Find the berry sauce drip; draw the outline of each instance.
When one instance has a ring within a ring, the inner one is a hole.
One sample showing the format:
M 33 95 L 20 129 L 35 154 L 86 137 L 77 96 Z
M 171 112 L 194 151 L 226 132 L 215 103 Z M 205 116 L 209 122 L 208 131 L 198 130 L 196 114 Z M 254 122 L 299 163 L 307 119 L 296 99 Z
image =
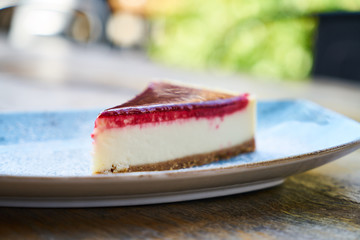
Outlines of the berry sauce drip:
M 165 83 L 152 83 L 144 92 L 126 103 L 106 110 L 101 113 L 95 123 L 97 126 L 101 120 L 103 128 L 115 128 L 148 123 L 155 123 L 173 121 L 177 119 L 198 118 L 206 118 L 223 117 L 246 108 L 248 104 L 248 94 L 237 96 L 229 94 L 206 90 L 186 87 Z

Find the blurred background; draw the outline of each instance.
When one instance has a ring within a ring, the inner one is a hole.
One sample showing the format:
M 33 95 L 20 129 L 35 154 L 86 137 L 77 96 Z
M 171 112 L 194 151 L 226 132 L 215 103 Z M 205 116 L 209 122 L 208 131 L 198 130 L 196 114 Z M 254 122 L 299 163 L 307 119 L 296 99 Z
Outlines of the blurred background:
M 93 107 L 117 104 L 135 94 L 150 80 L 159 78 L 174 79 L 237 90 L 254 92 L 262 98 L 303 97 L 332 107 L 336 110 L 341 110 L 341 96 L 354 94 L 354 107 L 360 106 L 358 87 L 360 82 L 360 0 L 301 0 L 214 0 L 210 1 L 172 0 L 49 0 L 1 0 L 0 7 L 0 110 L 17 109 L 48 109 L 54 106 L 59 108 L 74 107 Z

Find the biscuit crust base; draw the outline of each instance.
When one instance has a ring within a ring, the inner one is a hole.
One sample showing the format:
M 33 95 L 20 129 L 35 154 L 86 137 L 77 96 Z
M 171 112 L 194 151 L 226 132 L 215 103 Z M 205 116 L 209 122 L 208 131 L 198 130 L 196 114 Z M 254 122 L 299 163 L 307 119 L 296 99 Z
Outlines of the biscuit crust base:
M 159 171 L 180 169 L 203 165 L 217 161 L 230 158 L 242 153 L 252 152 L 255 151 L 255 140 L 253 137 L 252 139 L 241 144 L 228 148 L 223 149 L 221 150 L 203 154 L 198 154 L 194 155 L 158 163 L 151 164 L 147 164 L 131 166 L 127 169 L 118 169 L 113 165 L 112 169 L 106 172 L 118 173 L 131 172 L 154 171 Z

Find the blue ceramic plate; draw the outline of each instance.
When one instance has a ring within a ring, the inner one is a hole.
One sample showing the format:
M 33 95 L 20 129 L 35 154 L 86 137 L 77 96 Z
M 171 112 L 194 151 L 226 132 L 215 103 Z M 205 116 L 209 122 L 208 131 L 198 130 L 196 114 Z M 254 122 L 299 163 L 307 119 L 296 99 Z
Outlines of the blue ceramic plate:
M 255 190 L 280 184 L 285 177 L 319 166 L 342 156 L 360 147 L 360 124 L 352 120 L 307 101 L 297 100 L 287 101 L 267 101 L 258 103 L 257 142 L 257 152 L 241 155 L 230 159 L 199 167 L 172 171 L 129 173 L 110 175 L 91 175 L 90 169 L 91 159 L 91 135 L 95 119 L 100 110 L 84 111 L 5 113 L 0 114 L 0 206 L 82 207 L 145 204 L 178 201 L 226 195 Z

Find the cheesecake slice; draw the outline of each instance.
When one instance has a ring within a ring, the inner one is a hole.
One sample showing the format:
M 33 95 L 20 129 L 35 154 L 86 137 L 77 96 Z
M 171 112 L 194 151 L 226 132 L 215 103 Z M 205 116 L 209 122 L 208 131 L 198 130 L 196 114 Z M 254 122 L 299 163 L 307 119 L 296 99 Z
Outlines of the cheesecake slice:
M 121 105 L 102 111 L 96 120 L 93 135 L 93 173 L 108 173 L 142 171 L 153 171 L 179 169 L 202 165 L 235 156 L 241 153 L 255 151 L 255 133 L 256 103 L 254 98 L 248 94 L 236 94 L 181 85 L 164 82 L 156 82 L 150 84 L 147 89 L 133 99 Z

